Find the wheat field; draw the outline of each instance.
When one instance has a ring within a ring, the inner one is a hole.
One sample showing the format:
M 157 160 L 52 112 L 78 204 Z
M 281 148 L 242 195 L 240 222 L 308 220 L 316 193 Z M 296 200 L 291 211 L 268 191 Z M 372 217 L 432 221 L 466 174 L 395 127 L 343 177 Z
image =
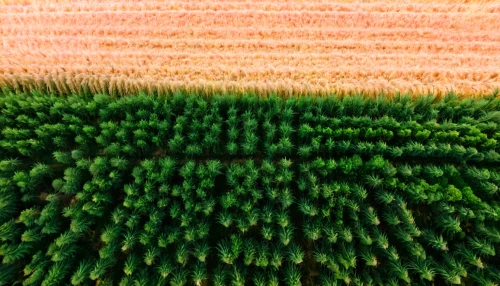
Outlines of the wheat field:
M 442 94 L 451 90 L 467 96 L 488 92 L 500 85 L 500 1 L 290 1 L 286 0 L 244 1 L 88 1 L 2 1 L 0 5 L 0 85 L 18 91 L 40 90 L 60 94 L 104 93 L 122 95 L 139 92 L 169 94 L 177 90 L 207 94 L 218 92 L 247 92 L 288 95 L 364 92 L 369 94 L 405 92 Z

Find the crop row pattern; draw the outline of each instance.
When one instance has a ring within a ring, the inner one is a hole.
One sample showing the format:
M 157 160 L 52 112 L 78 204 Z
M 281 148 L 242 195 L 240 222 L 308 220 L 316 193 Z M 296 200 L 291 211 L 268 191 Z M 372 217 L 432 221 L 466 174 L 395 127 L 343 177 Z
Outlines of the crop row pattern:
M 89 98 L 75 96 L 63 98 L 35 93 L 31 94 L 3 94 L 0 98 L 0 268 L 0 285 L 94 285 L 284 285 L 415 285 L 448 284 L 493 285 L 500 280 L 500 234 L 499 169 L 500 103 L 495 94 L 478 99 L 460 99 L 452 94 L 440 99 L 431 96 L 378 98 L 352 97 L 337 98 L 221 97 L 204 98 L 179 93 L 169 98 L 140 95 L 118 98 L 100 95 Z

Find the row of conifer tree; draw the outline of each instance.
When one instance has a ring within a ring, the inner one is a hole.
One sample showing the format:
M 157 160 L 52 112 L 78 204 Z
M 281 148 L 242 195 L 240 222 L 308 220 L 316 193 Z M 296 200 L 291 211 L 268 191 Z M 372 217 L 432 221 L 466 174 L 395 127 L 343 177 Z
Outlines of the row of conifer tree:
M 430 96 L 400 96 L 389 98 L 343 97 L 259 98 L 255 96 L 224 96 L 205 98 L 179 93 L 169 98 L 140 95 L 120 98 L 98 95 L 92 97 L 60 97 L 38 93 L 16 94 L 5 92 L 0 98 L 0 263 L 0 285 L 220 285 L 428 285 L 437 284 L 496 285 L 500 279 L 500 204 L 498 187 L 500 183 L 498 140 L 500 136 L 500 101 L 495 94 L 477 99 L 462 99 L 452 94 L 440 99 Z

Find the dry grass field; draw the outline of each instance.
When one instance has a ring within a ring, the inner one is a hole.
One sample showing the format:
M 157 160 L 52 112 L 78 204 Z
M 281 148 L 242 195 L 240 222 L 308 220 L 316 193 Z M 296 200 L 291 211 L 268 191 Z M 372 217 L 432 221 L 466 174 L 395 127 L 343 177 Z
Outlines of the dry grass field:
M 297 95 L 311 93 L 322 95 L 332 92 L 347 93 L 361 91 L 369 94 L 403 92 L 443 94 L 451 89 L 467 96 L 487 92 L 500 85 L 500 1 L 290 1 L 286 0 L 244 1 L 88 1 L 1 1 L 0 8 L 0 84 L 19 91 L 35 89 L 62 94 L 103 92 L 118 95 L 139 92 L 167 94 L 179 89 L 201 93 L 250 91 L 265 94 Z

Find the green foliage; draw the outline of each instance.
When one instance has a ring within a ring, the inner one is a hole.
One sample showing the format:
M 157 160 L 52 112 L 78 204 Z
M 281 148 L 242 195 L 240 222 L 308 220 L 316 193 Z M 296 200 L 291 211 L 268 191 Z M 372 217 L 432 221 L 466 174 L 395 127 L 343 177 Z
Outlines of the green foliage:
M 0 267 L 0 285 L 8 285 L 13 281 L 15 280 L 19 270 L 18 271 L 18 266 L 11 264 L 1 264 Z
M 44 164 L 40 163 L 36 163 L 33 168 L 29 171 L 30 180 L 35 183 L 39 183 L 45 175 L 46 176 L 51 176 L 53 171 L 50 167 Z
M 86 280 L 89 275 L 93 265 L 91 261 L 86 260 L 82 261 L 81 261 L 77 269 L 73 274 L 71 277 L 71 284 L 74 285 L 78 285 L 82 283 Z
M 40 94 L 5 94 L 1 96 L 0 181 L 0 285 L 117 285 L 341 285 L 421 285 L 434 284 L 497 285 L 500 261 L 497 254 L 500 242 L 498 188 L 500 181 L 498 143 L 500 139 L 499 100 L 494 96 L 471 100 L 449 95 L 442 98 L 401 95 L 390 98 L 341 97 L 259 98 L 249 95 L 239 97 L 228 95 L 205 98 L 180 92 L 165 97 L 140 95 L 118 98 L 105 95 L 65 98 Z

